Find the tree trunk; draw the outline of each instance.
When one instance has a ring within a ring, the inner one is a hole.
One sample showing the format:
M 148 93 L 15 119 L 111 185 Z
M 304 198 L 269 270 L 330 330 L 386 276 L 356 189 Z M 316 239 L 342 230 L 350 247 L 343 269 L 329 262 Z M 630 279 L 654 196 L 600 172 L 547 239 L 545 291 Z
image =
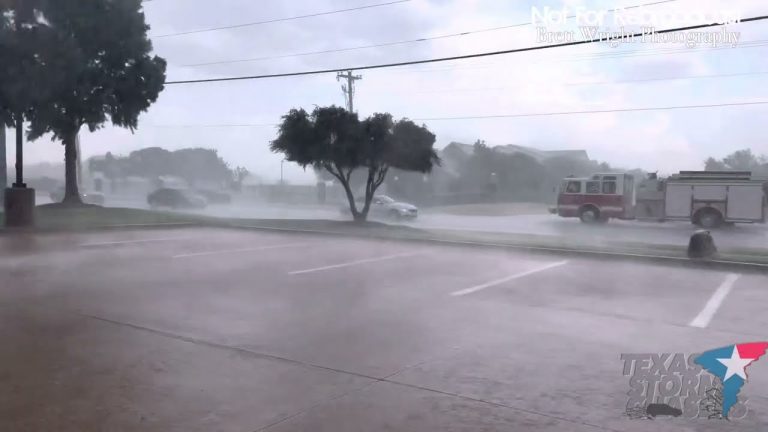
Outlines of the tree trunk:
M 78 130 L 75 128 L 63 137 L 63 144 L 65 148 L 65 194 L 62 203 L 78 205 L 82 203 L 78 188 L 77 177 L 77 144 L 76 142 Z
M 372 199 L 375 191 L 374 184 L 374 168 L 369 168 L 367 180 L 366 181 L 365 198 L 364 206 L 361 212 L 366 219 L 369 212 Z
M 376 191 L 383 181 L 388 171 L 389 167 L 369 167 L 368 176 L 366 183 L 365 203 L 361 212 L 364 221 L 367 218 L 370 208 L 371 203 Z
M 334 168 L 331 164 L 327 164 L 323 167 L 337 179 L 344 189 L 348 202 L 349 208 L 355 222 L 364 222 L 367 218 L 367 213 L 364 214 L 358 211 L 355 202 L 354 196 L 348 179 L 351 174 L 351 169 L 346 178 L 343 171 L 337 164 Z
M 345 181 L 342 173 L 341 177 L 338 177 L 343 188 L 344 188 L 346 196 L 348 200 L 348 204 L 354 221 L 358 222 L 362 222 L 366 220 L 366 217 L 359 212 L 356 207 L 354 196 L 349 183 Z
M 348 200 L 349 207 L 353 217 L 353 220 L 357 222 L 362 222 L 366 220 L 366 216 L 361 214 L 357 209 L 355 202 L 354 196 L 351 190 L 349 183 L 343 180 L 341 183 L 345 190 L 346 195 Z

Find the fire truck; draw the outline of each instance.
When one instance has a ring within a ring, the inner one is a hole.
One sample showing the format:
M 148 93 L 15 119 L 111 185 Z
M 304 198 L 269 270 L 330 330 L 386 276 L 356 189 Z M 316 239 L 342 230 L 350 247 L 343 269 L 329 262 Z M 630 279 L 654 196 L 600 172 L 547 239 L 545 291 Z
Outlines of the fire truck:
M 682 171 L 665 179 L 658 178 L 655 174 L 650 174 L 648 178 L 638 182 L 632 175 L 624 173 L 600 173 L 584 178 L 566 177 L 561 184 L 556 207 L 550 211 L 562 217 L 576 217 L 585 223 L 603 223 L 610 219 L 663 221 L 686 220 L 708 229 L 716 228 L 724 224 L 741 223 L 764 223 L 766 219 L 766 194 L 768 184 L 766 180 L 753 177 L 750 171 Z

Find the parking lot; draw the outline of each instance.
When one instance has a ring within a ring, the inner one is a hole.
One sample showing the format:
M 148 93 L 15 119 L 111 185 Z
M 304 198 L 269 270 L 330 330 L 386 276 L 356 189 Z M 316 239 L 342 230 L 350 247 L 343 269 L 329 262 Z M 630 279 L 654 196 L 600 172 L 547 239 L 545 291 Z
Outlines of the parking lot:
M 629 387 L 620 358 L 621 353 L 694 353 L 736 343 L 768 340 L 768 275 L 616 260 L 596 260 L 576 255 L 530 254 L 518 251 L 274 232 L 204 228 L 174 228 L 63 234 L 15 234 L 0 237 L 0 431 L 420 431 L 535 430 L 539 431 L 764 430 L 768 424 L 768 357 L 748 367 L 749 379 L 741 395 L 749 398 L 746 418 L 732 421 L 671 419 L 629 420 L 624 414 Z

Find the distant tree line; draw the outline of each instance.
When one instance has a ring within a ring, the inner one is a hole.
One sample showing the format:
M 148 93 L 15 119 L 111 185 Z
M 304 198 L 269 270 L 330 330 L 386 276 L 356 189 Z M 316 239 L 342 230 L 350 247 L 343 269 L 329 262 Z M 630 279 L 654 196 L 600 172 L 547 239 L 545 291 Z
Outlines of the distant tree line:
M 764 191 L 768 196 L 768 157 L 765 155 L 756 155 L 749 149 L 743 149 L 730 154 L 722 159 L 718 160 L 711 157 L 705 161 L 705 169 L 708 171 L 751 171 L 753 176 L 760 177 L 766 180 L 764 184 Z
M 744 149 L 735 152 L 719 160 L 711 157 L 705 161 L 705 169 L 708 171 L 750 171 L 757 176 L 768 176 L 768 158 L 764 155 L 756 155 L 749 149 Z
M 200 182 L 214 183 L 239 189 L 243 180 L 249 175 L 248 170 L 242 167 L 231 168 L 218 154 L 216 150 L 203 148 L 189 148 L 171 151 L 158 147 L 151 147 L 131 152 L 128 156 L 116 156 L 108 152 L 104 158 L 91 158 L 88 162 L 90 172 L 101 172 L 108 180 L 114 180 L 132 176 L 144 178 L 155 181 L 162 177 L 171 176 L 181 178 L 193 187 Z
M 521 152 L 512 153 L 493 148 L 478 140 L 469 154 L 458 152 L 450 154 L 440 154 L 444 161 L 443 166 L 435 168 L 429 176 L 416 175 L 412 173 L 394 172 L 387 180 L 387 190 L 391 195 L 416 202 L 427 202 L 437 200 L 436 204 L 492 201 L 522 201 L 545 202 L 550 201 L 554 195 L 553 189 L 559 185 L 563 178 L 570 176 L 583 177 L 597 172 L 628 171 L 624 169 L 617 169 L 604 162 L 567 156 L 555 156 L 539 159 Z M 645 173 L 640 170 L 629 170 L 635 175 L 644 177 Z
M 554 156 L 538 159 L 521 152 L 511 152 L 488 146 L 484 141 L 478 140 L 470 152 L 441 153 L 444 164 L 437 167 L 428 176 L 394 170 L 386 181 L 387 193 L 397 198 L 423 203 L 443 204 L 492 201 L 523 201 L 544 202 L 551 201 L 554 197 L 553 189 L 559 185 L 563 178 L 570 176 L 583 177 L 599 172 L 627 172 L 634 175 L 636 179 L 644 179 L 647 173 L 642 170 L 613 167 L 604 162 L 566 156 Z M 768 156 L 755 154 L 748 148 L 730 154 L 721 159 L 709 158 L 705 161 L 705 170 L 728 171 L 751 171 L 754 176 L 768 178 Z M 768 194 L 768 182 L 765 188 Z

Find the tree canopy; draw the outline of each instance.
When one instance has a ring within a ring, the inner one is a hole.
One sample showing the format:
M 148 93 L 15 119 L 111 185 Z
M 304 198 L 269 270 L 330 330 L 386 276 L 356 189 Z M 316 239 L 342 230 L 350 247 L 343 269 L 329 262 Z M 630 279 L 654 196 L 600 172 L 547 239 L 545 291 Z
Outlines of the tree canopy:
M 30 137 L 34 139 L 45 133 L 52 133 L 55 139 L 60 139 L 65 146 L 66 202 L 80 202 L 76 179 L 76 136 L 83 124 L 92 132 L 107 122 L 133 130 L 138 124 L 138 115 L 155 102 L 164 85 L 166 64 L 164 59 L 151 55 L 152 46 L 147 36 L 148 27 L 142 10 L 141 0 L 35 0 L 41 3 L 42 19 L 54 33 L 57 41 L 54 61 L 60 66 L 57 71 L 64 79 L 47 92 L 44 102 L 38 105 L 32 114 Z
M 58 51 L 67 51 L 73 49 L 42 17 L 41 7 L 44 0 L 7 0 L 0 3 L 0 80 L 0 125 L 13 126 L 31 116 L 33 110 L 41 105 L 54 87 L 62 84 L 66 78 L 61 57 Z
M 71 50 L 59 50 L 59 56 L 64 58 L 66 67 L 63 71 L 71 79 L 58 86 L 49 96 L 45 109 L 41 109 L 32 126 L 32 136 L 38 136 L 49 131 L 61 140 L 74 129 L 86 124 L 92 132 L 109 120 L 115 125 L 132 129 L 137 127 L 138 115 L 155 102 L 164 85 L 166 63 L 164 59 L 151 55 L 152 45 L 146 34 L 149 28 L 146 24 L 140 0 L 48 0 L 43 8 L 44 18 L 57 33 L 60 40 L 70 42 Z
M 311 166 L 326 171 L 344 187 L 354 220 L 366 220 L 374 193 L 384 181 L 391 167 L 408 171 L 429 172 L 435 164 L 439 164 L 439 159 L 434 149 L 435 137 L 425 126 L 419 126 L 406 118 L 395 122 L 389 113 L 376 113 L 361 122 L 356 114 L 335 106 L 315 108 L 311 114 L 302 109 L 293 109 L 283 116 L 277 137 L 270 145 L 271 151 L 285 154 L 286 160 L 295 162 L 304 167 Z M 357 168 L 362 168 L 366 175 L 364 203 L 362 209 L 358 209 L 350 183 L 353 174 Z

